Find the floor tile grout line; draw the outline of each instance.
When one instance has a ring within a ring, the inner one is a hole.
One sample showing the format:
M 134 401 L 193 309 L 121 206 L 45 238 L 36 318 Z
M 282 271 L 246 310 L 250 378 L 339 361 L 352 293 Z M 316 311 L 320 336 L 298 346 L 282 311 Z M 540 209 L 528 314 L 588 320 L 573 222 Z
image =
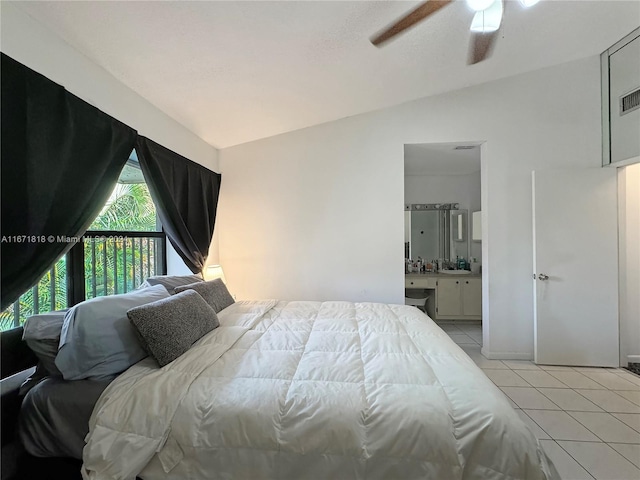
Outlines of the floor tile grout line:
M 601 407 L 592 402 L 588 399 L 580 394 L 581 393 L 577 392 L 573 389 L 570 388 L 568 389 L 573 391 L 595 406 L 596 407 L 601 409 L 600 411 L 586 410 L 583 411 L 586 412 L 593 412 L 600 413 L 604 412 L 608 413 Z M 554 403 L 552 399 L 546 395 L 536 387 L 536 390 L 538 390 L 540 394 L 541 394 L 547 398 Z M 567 412 L 570 411 L 564 409 L 558 405 L 563 411 Z M 582 413 L 582 410 L 569 410 L 571 411 L 581 411 Z M 553 388 L 551 387 L 538 387 L 541 388 Z M 562 389 L 565 390 L 567 389 Z
M 524 386 L 520 385 L 521 386 L 515 385 L 501 385 L 503 386 L 496 384 L 490 377 L 489 380 L 490 380 L 499 388 L 505 387 L 506 388 L 534 388 L 532 385 L 527 382 L 524 378 L 520 377 L 522 381 L 524 381 L 527 385 Z M 495 369 L 487 368 L 487 370 L 492 370 L 503 371 L 506 369 Z M 482 368 L 481 366 L 481 370 L 485 370 Z M 510 370 L 513 372 L 513 370 L 509 369 Z
M 514 370 L 516 374 L 518 374 L 523 380 L 528 381 L 523 376 L 519 374 L 517 370 Z M 556 379 L 556 380 L 564 385 L 567 385 L 560 381 L 561 380 Z M 554 388 L 552 387 L 539 387 L 542 388 Z M 531 384 L 535 389 L 536 387 L 536 386 L 532 384 Z M 531 371 L 536 371 L 534 370 L 528 370 Z M 569 387 L 567 386 L 567 388 L 571 388 Z M 555 378 L 554 376 L 553 378 Z
M 528 414 L 525 410 L 526 409 L 521 409 L 524 414 L 529 418 L 530 418 L 532 422 L 540 428 L 549 438 L 550 439 L 555 441 L 551 435 L 537 422 L 530 416 Z M 541 439 L 537 439 L 538 441 Z
M 594 435 L 598 439 L 597 441 L 591 440 L 578 440 L 586 443 L 607 443 L 576 419 L 569 415 L 572 418 Z M 545 430 L 536 422 L 532 419 L 552 440 L 557 441 L 577 441 L 577 440 L 557 439 L 552 437 L 552 435 Z M 558 412 L 559 410 L 554 410 L 532 409 L 525 409 L 528 410 L 532 410 L 550 412 Z M 562 412 L 568 414 L 568 411 L 560 410 Z M 527 413 L 523 408 L 524 413 L 531 418 Z
M 541 395 L 548 400 L 560 410 L 564 410 L 551 399 L 545 395 L 544 394 L 544 393 L 539 391 L 537 387 L 531 387 L 535 390 Z M 538 409 L 540 410 L 553 411 L 555 410 L 545 409 Z M 532 410 L 539 410 L 537 409 L 529 409 Z
M 598 382 L 585 375 L 581 372 L 575 371 L 574 369 L 574 372 L 585 377 L 586 379 L 591 381 L 603 387 L 603 389 L 604 389 L 608 388 Z M 558 380 L 558 381 L 562 382 L 559 378 L 554 375 L 553 373 L 549 372 L 551 376 L 552 376 Z M 569 387 L 572 388 L 574 387 Z
M 576 393 L 595 405 L 600 408 L 605 412 L 610 414 L 615 413 L 621 413 L 619 412 L 610 412 L 608 411 L 603 407 L 597 404 L 587 397 L 580 392 L 574 389 L 574 390 Z M 589 390 L 598 391 L 603 391 L 601 390 L 591 389 Z M 581 389 L 584 390 L 588 390 L 586 389 Z M 607 391 L 611 391 L 609 390 L 607 389 Z
M 635 466 L 632 462 L 625 457 L 613 447 L 609 443 L 621 443 L 619 442 L 592 442 L 580 440 L 559 440 L 565 442 L 584 443 L 588 443 L 592 444 L 597 443 L 602 443 L 609 447 L 609 448 L 624 460 L 632 465 L 637 469 L 640 470 L 639 468 Z M 583 465 L 569 452 L 560 445 L 558 441 L 555 442 L 564 450 L 580 465 L 591 475 L 591 472 Z
M 596 410 L 597 411 L 591 410 L 586 410 L 583 412 L 596 412 L 594 413 L 602 412 L 611 413 L 606 411 L 603 407 L 601 407 L 586 397 L 576 390 L 570 387 L 567 389 L 570 389 L 590 403 L 596 407 L 600 409 L 600 411 Z M 551 400 L 551 399 L 544 394 L 544 392 L 539 392 L 543 395 Z M 539 387 L 542 388 L 554 388 L 552 387 Z M 582 411 L 580 410 L 569 410 L 572 411 Z M 564 409 L 563 409 L 565 411 L 569 411 Z M 598 391 L 602 391 L 600 390 L 595 390 Z
M 552 441 L 555 441 L 558 446 L 571 458 L 586 471 L 588 475 L 592 477 L 595 480 L 597 480 L 595 476 L 591 473 L 589 469 L 584 465 L 567 450 L 558 442 L 558 441 L 554 440 Z
M 610 412 L 582 412 L 571 410 L 564 411 L 572 418 L 580 424 L 598 438 L 600 438 L 602 443 L 609 443 L 600 436 L 586 425 L 585 425 L 577 418 L 573 416 L 570 412 L 581 413 L 604 413 L 612 417 L 625 425 L 622 421 L 613 416 Z M 638 443 L 630 442 L 617 442 L 615 443 L 636 444 L 640 445 L 640 440 Z
M 610 390 L 623 398 L 624 398 L 628 401 L 637 406 L 640 407 L 640 403 L 638 403 L 635 401 L 629 399 L 619 394 L 618 392 L 636 392 L 638 391 L 634 391 L 616 390 Z M 640 392 L 637 393 L 639 393 L 640 396 Z
M 633 430 L 639 433 L 640 433 L 640 424 L 638 427 L 634 427 L 634 426 L 627 423 L 623 420 L 617 417 L 616 414 L 621 414 L 620 412 L 608 412 L 618 420 L 629 427 Z M 639 415 L 639 419 L 640 418 L 640 414 L 627 414 L 630 415 Z M 614 443 L 619 443 L 617 442 L 611 442 Z M 625 415 L 625 413 L 621 413 L 624 415 Z
M 573 419 L 599 439 L 598 441 L 590 440 L 575 440 L 559 439 L 553 438 L 551 434 L 545 430 L 542 426 L 531 417 L 527 413 L 525 409 L 521 409 L 535 423 L 540 427 L 542 431 L 549 436 L 551 440 L 558 441 L 578 441 L 588 443 L 606 443 L 604 444 L 614 443 L 628 445 L 640 445 L 640 441 L 638 442 L 625 442 L 623 441 L 609 442 L 600 437 L 597 433 L 590 429 L 585 425 L 578 419 L 569 414 L 570 412 L 581 413 L 609 413 L 607 412 L 586 412 L 578 411 L 570 410 L 572 411 L 562 410 L 562 412 L 566 413 Z M 557 410 L 528 409 L 527 409 L 526 410 L 533 410 L 551 412 L 557 412 Z
M 578 371 L 578 373 L 580 373 L 594 382 L 601 385 L 602 386 L 608 390 L 613 391 L 613 390 L 608 387 L 595 379 L 592 378 L 587 375 L 584 375 L 584 373 Z M 611 372 L 606 372 L 606 369 L 605 372 L 592 372 L 595 373 L 613 373 Z M 632 391 L 640 391 L 640 390 L 636 389 L 634 390 L 629 390 Z M 626 391 L 624 390 L 619 390 L 622 391 Z M 576 367 L 579 368 L 581 367 Z M 633 382 L 628 382 L 631 383 Z M 639 387 L 640 387 L 640 386 L 636 386 Z
M 640 405 L 636 404 L 636 403 L 629 400 L 623 396 L 618 394 L 617 391 L 614 390 L 609 389 L 605 387 L 604 391 L 607 391 L 614 394 L 624 400 L 632 404 L 632 405 L 640 408 Z M 583 390 L 603 391 L 603 389 L 580 389 Z M 636 413 L 634 412 L 613 412 L 616 413 Z M 618 390 L 618 391 L 622 391 L 623 390 Z M 580 392 L 576 392 L 579 393 L 580 395 Z

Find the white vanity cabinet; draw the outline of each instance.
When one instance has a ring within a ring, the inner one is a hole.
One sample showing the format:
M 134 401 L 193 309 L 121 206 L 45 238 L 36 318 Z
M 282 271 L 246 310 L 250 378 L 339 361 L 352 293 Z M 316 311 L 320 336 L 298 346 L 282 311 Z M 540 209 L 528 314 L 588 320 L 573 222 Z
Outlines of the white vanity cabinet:
M 481 278 L 445 278 L 439 277 L 437 281 L 436 290 L 436 311 L 435 309 L 436 320 L 446 320 L 450 319 L 467 320 L 477 320 L 481 319 L 482 313 L 482 289 Z
M 460 317 L 462 312 L 461 295 L 461 280 L 452 278 L 440 278 L 437 280 L 436 295 L 436 318 L 449 317 Z
M 405 289 L 422 289 L 431 290 L 431 295 L 427 305 L 430 316 L 435 320 L 482 320 L 482 281 L 480 276 L 470 275 L 426 274 L 410 274 L 405 276 Z
M 481 278 L 472 278 L 461 280 L 462 292 L 461 291 L 462 301 L 462 310 L 463 316 L 468 317 L 481 318 L 482 314 L 482 283 Z

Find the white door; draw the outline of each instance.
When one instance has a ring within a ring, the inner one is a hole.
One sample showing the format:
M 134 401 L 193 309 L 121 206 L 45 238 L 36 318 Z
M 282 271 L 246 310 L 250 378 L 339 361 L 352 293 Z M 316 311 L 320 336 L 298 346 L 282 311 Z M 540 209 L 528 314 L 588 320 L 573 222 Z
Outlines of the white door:
M 619 366 L 618 293 L 618 265 L 617 182 L 616 169 L 595 168 L 591 169 L 533 171 L 534 298 L 535 362 L 541 364 L 587 366 Z

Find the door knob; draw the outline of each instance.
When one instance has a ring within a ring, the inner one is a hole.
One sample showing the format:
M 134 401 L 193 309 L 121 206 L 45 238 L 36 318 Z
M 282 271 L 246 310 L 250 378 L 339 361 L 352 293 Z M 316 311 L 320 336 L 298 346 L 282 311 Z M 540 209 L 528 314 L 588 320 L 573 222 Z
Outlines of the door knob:
M 549 276 L 544 274 L 539 274 L 538 277 L 539 280 L 544 281 L 548 280 L 549 278 Z

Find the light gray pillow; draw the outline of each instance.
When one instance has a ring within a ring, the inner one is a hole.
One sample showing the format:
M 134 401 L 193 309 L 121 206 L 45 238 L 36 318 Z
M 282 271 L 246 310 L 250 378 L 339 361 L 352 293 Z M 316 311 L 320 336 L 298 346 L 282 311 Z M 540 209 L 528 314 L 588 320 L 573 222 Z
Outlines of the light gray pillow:
M 229 292 L 224 282 L 220 279 L 214 279 L 216 280 L 200 282 L 175 288 L 175 293 L 179 293 L 186 290 L 194 290 L 201 295 L 208 304 L 214 309 L 216 313 L 217 313 L 236 302 L 235 301 Z
M 157 285 L 163 285 L 170 294 L 174 294 L 174 289 L 177 287 L 204 281 L 201 275 L 193 274 L 195 275 L 174 276 L 162 275 L 149 277 L 141 284 L 140 288 Z
M 83 302 L 73 307 L 67 312 L 61 332 L 59 348 L 55 363 L 65 380 L 94 379 L 103 379 L 122 372 L 148 355 L 139 342 L 135 330 L 127 318 L 127 311 L 132 308 L 159 300 L 170 296 L 163 285 L 134 290 L 126 294 L 98 297 Z
M 27 318 L 24 325 L 23 339 L 31 350 L 35 353 L 39 360 L 47 375 L 54 376 L 61 376 L 61 373 L 55 364 L 55 359 L 57 355 L 60 341 L 60 334 L 68 308 L 63 310 L 33 315 Z
M 161 367 L 166 365 L 185 353 L 194 343 L 204 335 L 219 326 L 219 321 L 215 312 L 197 292 L 189 290 L 155 302 L 130 309 L 126 314 L 141 338 L 141 342 Z

